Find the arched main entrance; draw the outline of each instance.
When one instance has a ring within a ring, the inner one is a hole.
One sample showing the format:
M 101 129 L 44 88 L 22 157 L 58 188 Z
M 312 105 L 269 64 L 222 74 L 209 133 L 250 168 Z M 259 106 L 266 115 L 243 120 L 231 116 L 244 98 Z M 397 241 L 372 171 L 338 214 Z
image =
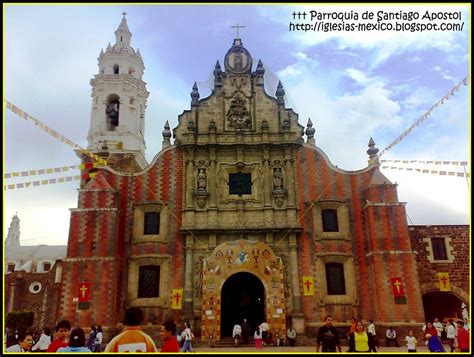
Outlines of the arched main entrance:
M 264 286 L 260 280 L 255 275 L 245 272 L 240 272 L 229 277 L 225 282 L 222 288 L 221 295 L 222 312 L 221 313 L 221 330 L 222 336 L 232 336 L 233 327 L 237 321 L 240 324 L 246 317 L 252 332 L 256 326 L 262 322 L 265 317 L 265 291 Z
M 426 321 L 433 321 L 435 317 L 442 321 L 446 318 L 461 318 L 461 308 L 462 300 L 455 295 L 448 292 L 434 291 L 426 293 L 422 296 L 425 316 Z

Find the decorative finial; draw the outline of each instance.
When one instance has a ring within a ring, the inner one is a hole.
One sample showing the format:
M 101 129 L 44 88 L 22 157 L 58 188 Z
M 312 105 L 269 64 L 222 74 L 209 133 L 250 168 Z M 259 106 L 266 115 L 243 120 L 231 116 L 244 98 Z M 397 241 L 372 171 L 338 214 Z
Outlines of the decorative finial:
M 369 165 L 375 162 L 378 162 L 378 158 L 377 154 L 379 151 L 379 149 L 375 147 L 375 143 L 372 137 L 371 137 L 368 144 L 369 150 L 368 148 L 367 153 L 369 156 Z
M 167 138 L 167 139 L 171 138 L 171 133 L 169 124 L 168 120 L 167 120 L 164 126 L 164 131 L 163 129 L 162 134 L 165 139 Z
M 163 148 L 171 145 L 170 143 L 170 139 L 172 135 L 170 129 L 169 123 L 168 120 L 167 120 L 164 126 L 164 130 L 162 131 L 163 139 L 162 146 Z
M 192 88 L 191 96 L 192 102 L 191 101 L 191 106 L 196 106 L 198 105 L 198 101 L 200 97 L 199 90 L 198 92 L 198 87 L 196 82 L 194 82 L 194 84 Z
M 277 99 L 277 104 L 285 104 L 284 100 L 285 92 L 282 85 L 281 81 L 279 81 L 275 95 L 276 95 Z
M 220 76 L 222 72 L 220 64 L 218 60 L 217 60 L 214 71 L 213 72 L 214 76 Z
M 314 136 L 315 132 L 315 128 L 313 128 L 313 124 L 310 118 L 308 118 L 307 128 L 305 132 L 307 136 L 307 143 L 310 144 L 315 145 L 315 141 Z
M 239 28 L 245 28 L 245 26 L 239 26 L 238 22 L 237 25 L 233 26 L 230 27 L 232 28 L 236 28 L 237 30 L 237 34 L 236 39 L 239 39 Z
M 256 70 L 257 75 L 262 76 L 264 75 L 265 71 L 264 66 L 263 68 L 263 64 L 261 60 L 259 60 L 258 63 Z

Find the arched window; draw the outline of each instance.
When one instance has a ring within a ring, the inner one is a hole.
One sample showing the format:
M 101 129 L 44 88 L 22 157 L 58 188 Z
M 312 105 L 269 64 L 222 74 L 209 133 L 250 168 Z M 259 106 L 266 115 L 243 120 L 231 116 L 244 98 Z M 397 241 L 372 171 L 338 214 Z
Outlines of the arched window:
M 113 73 L 115 74 L 119 74 L 119 65 L 117 64 L 116 63 L 113 67 Z
M 120 99 L 117 94 L 113 94 L 108 97 L 106 107 L 106 118 L 108 126 L 108 130 L 113 131 L 119 126 L 119 121 L 120 103 Z

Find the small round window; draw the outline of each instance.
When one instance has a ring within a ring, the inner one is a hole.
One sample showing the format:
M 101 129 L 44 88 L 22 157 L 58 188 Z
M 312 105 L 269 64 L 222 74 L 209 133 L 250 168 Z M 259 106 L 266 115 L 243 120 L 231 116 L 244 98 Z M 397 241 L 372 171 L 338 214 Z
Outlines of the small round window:
M 29 287 L 29 291 L 34 294 L 39 293 L 41 290 L 42 286 L 40 282 L 32 282 Z

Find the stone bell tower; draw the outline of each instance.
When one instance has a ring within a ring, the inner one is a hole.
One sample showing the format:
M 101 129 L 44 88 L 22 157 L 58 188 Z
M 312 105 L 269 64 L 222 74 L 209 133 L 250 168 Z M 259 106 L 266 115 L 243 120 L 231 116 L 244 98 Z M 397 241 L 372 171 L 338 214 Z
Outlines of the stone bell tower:
M 101 50 L 98 60 L 99 71 L 90 82 L 92 89 L 92 100 L 91 123 L 88 135 L 88 151 L 106 157 L 110 166 L 120 171 L 133 172 L 143 169 L 147 164 L 144 153 L 145 147 L 144 133 L 145 127 L 145 117 L 146 103 L 149 93 L 146 88 L 146 84 L 142 79 L 145 67 L 139 50 L 134 50 L 130 45 L 132 35 L 127 24 L 124 12 L 119 28 L 115 31 L 116 41 L 113 46 L 109 43 L 105 51 Z

